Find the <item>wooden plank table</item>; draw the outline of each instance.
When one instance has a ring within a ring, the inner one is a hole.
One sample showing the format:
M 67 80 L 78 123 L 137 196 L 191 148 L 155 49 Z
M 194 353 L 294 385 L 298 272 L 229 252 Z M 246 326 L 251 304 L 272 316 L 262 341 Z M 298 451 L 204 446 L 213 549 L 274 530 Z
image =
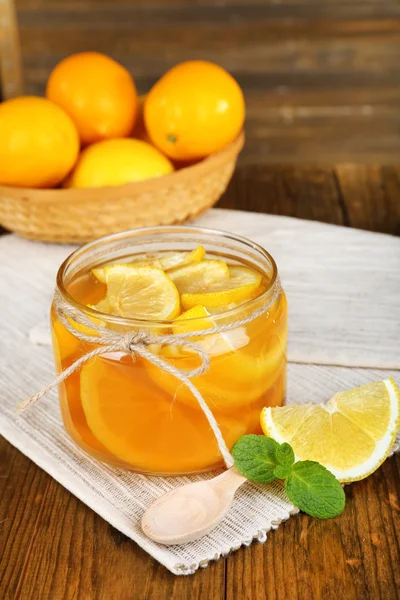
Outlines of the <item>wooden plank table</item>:
M 4 600 L 188 600 L 267 600 L 324 599 L 391 600 L 398 597 L 400 586 L 400 454 L 390 459 L 372 477 L 346 488 L 347 506 L 343 516 L 329 521 L 318 521 L 304 515 L 295 516 L 269 535 L 265 544 L 255 543 L 188 577 L 174 577 L 134 543 L 115 530 L 3 439 L 0 444 L 0 597 Z M 230 187 L 219 206 L 299 217 L 400 234 L 400 168 L 347 165 L 334 168 L 288 167 L 239 167 Z

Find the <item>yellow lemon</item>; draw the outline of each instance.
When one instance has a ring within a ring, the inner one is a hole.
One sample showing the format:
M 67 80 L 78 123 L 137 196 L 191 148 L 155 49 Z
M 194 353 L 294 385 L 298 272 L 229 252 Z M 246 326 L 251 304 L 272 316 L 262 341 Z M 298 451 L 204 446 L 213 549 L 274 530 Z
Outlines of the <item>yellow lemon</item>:
M 144 104 L 144 119 L 147 131 L 154 144 L 173 159 L 186 161 L 197 160 L 221 149 L 236 138 L 243 126 L 245 115 L 245 105 L 242 91 L 233 77 L 224 68 L 206 61 L 195 60 L 184 62 L 173 67 L 158 80 L 147 95 Z
M 0 184 L 14 186 L 38 188 L 48 188 L 58 185 L 69 173 L 77 160 L 79 151 L 79 139 L 77 130 L 70 117 L 58 106 L 46 99 L 37 97 L 20 97 L 0 103 Z
M 99 142 L 84 149 L 79 158 L 75 168 L 65 185 L 67 187 L 80 188 L 114 186 L 155 178 L 171 173 L 174 169 L 172 163 L 154 147 L 143 141 L 135 139 L 123 138 Z
M 288 442 L 292 447 L 298 460 L 314 460 L 319 462 L 332 472 L 340 481 L 348 482 L 362 479 L 376 470 L 388 455 L 396 437 L 400 424 L 400 392 L 394 380 L 390 378 L 383 381 L 372 383 L 337 394 L 324 405 L 311 404 L 269 408 L 264 408 L 261 414 L 261 425 L 265 434 L 279 442 Z
M 138 101 L 136 87 L 131 75 L 122 65 L 106 55 L 96 52 L 82 52 L 69 56 L 58 63 L 51 73 L 47 84 L 46 95 L 49 99 L 63 108 L 70 116 L 78 129 L 82 144 L 86 145 L 106 139 L 129 136 L 134 125 L 138 110 Z

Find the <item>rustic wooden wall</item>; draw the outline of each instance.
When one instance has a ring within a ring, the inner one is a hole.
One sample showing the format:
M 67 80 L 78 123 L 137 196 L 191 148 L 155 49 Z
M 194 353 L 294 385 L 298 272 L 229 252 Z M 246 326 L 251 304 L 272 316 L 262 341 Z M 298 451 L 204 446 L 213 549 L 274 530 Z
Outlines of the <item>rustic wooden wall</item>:
M 46 79 L 53 66 L 67 54 L 84 50 L 98 50 L 109 54 L 130 68 L 142 93 L 167 69 L 179 61 L 191 58 L 205 58 L 220 63 L 233 73 L 244 89 L 248 105 L 247 144 L 240 164 L 319 162 L 331 164 L 342 161 L 396 163 L 400 157 L 400 5 L 396 0 L 54 0 L 16 0 L 21 39 L 26 93 L 43 94 Z

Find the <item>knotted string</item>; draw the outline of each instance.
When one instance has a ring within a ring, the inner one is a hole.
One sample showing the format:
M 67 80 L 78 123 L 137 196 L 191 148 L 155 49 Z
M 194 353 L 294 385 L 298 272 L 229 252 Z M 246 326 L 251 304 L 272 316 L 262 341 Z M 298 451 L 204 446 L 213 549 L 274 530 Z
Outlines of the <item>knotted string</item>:
M 176 334 L 156 335 L 144 330 L 126 333 L 113 331 L 103 326 L 66 302 L 56 289 L 54 300 L 54 308 L 62 325 L 74 336 L 80 340 L 99 346 L 82 356 L 58 375 L 53 381 L 39 392 L 33 395 L 19 405 L 19 412 L 22 412 L 37 402 L 52 389 L 65 380 L 72 374 L 93 358 L 111 352 L 122 352 L 133 357 L 140 356 L 162 370 L 172 375 L 188 388 L 197 401 L 208 421 L 217 442 L 219 450 L 227 467 L 233 466 L 234 461 L 223 437 L 215 417 L 197 388 L 191 381 L 192 378 L 202 375 L 210 368 L 210 356 L 199 343 L 195 343 L 189 339 L 194 337 L 194 332 Z M 148 348 L 152 345 L 172 345 L 189 349 L 199 357 L 200 365 L 192 370 L 177 368 Z M 275 302 L 281 291 L 280 282 L 278 278 L 275 283 L 273 293 L 264 305 L 247 317 L 236 321 L 195 332 L 196 337 L 223 333 L 237 328 L 247 324 L 266 312 Z M 89 329 L 93 334 L 80 330 L 79 325 Z

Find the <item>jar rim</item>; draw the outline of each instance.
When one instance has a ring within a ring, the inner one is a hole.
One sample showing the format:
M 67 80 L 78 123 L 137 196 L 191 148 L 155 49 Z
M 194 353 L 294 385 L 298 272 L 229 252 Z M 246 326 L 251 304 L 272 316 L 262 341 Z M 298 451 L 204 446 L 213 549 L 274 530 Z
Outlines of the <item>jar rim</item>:
M 70 304 L 76 309 L 94 318 L 99 318 L 99 314 L 103 316 L 107 322 L 118 325 L 155 326 L 171 326 L 176 323 L 176 319 L 163 320 L 132 318 L 134 317 L 121 317 L 98 311 L 76 300 L 67 290 L 64 284 L 64 277 L 67 270 L 76 258 L 95 248 L 100 244 L 121 240 L 130 235 L 137 235 L 139 240 L 141 234 L 145 234 L 165 232 L 178 233 L 199 233 L 226 239 L 239 243 L 257 252 L 270 263 L 272 273 L 265 289 L 261 294 L 237 306 L 213 315 L 213 321 L 233 316 L 244 309 L 248 310 L 257 305 L 263 300 L 267 302 L 277 283 L 278 271 L 276 263 L 272 256 L 259 244 L 243 236 L 220 229 L 191 226 L 164 226 L 144 227 L 123 231 L 98 238 L 81 246 L 71 253 L 63 262 L 57 271 L 56 282 L 57 288 L 64 300 Z M 202 321 L 205 317 L 197 317 L 186 320 L 187 322 L 194 323 Z

